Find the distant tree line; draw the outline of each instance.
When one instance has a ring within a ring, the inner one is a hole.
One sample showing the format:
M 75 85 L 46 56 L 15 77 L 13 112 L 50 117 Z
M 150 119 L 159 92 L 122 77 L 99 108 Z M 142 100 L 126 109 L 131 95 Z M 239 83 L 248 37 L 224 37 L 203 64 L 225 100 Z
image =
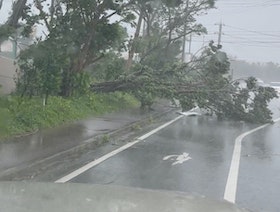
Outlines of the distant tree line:
M 234 79 L 242 78 L 246 78 L 252 76 L 256 77 L 261 79 L 267 83 L 275 81 L 280 81 L 280 68 L 279 64 L 271 62 L 263 63 L 250 63 L 246 61 L 242 60 L 232 60 L 231 63 L 231 67 Z

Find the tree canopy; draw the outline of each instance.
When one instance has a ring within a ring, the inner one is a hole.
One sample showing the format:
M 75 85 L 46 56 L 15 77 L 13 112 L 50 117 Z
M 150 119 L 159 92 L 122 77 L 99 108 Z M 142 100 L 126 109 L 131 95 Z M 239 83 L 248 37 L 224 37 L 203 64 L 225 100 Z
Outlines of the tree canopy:
M 44 36 L 38 38 L 35 43 L 26 50 L 22 51 L 18 59 L 18 67 L 17 92 L 22 95 L 35 96 L 42 96 L 47 99 L 48 95 L 59 95 L 65 97 L 76 95 L 81 95 L 87 92 L 109 92 L 120 91 L 130 93 L 139 99 L 143 107 L 151 107 L 156 97 L 173 100 L 179 100 L 183 109 L 187 110 L 197 105 L 214 113 L 220 118 L 227 118 L 261 123 L 271 121 L 271 113 L 267 108 L 268 102 L 273 98 L 277 97 L 276 93 L 272 88 L 262 87 L 257 84 L 253 77 L 246 80 L 247 87 L 242 87 L 231 79 L 229 74 L 230 64 L 226 53 L 222 51 L 221 46 L 216 46 L 212 41 L 198 56 L 193 56 L 191 61 L 187 62 L 181 60 L 182 47 L 186 36 L 190 34 L 202 34 L 207 33 L 207 29 L 196 21 L 197 16 L 205 14 L 215 6 L 215 0 L 94 0 L 35 0 L 31 3 L 22 0 L 18 0 L 14 6 L 13 12 L 6 25 L 1 28 L 5 35 L 12 32 L 9 27 L 16 28 L 20 25 L 20 18 L 24 21 L 22 34 L 27 37 L 37 25 L 44 25 Z M 134 29 L 134 35 L 127 33 L 128 29 Z M 128 54 L 127 60 L 123 55 Z

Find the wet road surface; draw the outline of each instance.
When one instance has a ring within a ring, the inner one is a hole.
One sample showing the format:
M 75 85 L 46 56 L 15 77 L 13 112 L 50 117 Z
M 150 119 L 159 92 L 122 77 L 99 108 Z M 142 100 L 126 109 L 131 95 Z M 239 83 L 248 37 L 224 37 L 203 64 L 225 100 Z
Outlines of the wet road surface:
M 243 142 L 241 160 L 239 178 L 237 190 L 237 203 L 242 206 L 246 205 L 246 206 L 254 211 L 280 211 L 279 196 L 280 198 L 280 122 L 275 123 L 275 124 L 257 132 L 245 138 Z
M 148 138 L 143 142 L 138 143 L 130 148 L 118 154 L 77 176 L 69 181 L 77 183 L 107 184 L 128 186 L 161 190 L 170 190 L 181 191 L 204 196 L 219 200 L 224 198 L 224 194 L 231 163 L 234 145 L 237 137 L 242 134 L 258 127 L 260 125 L 246 124 L 241 122 L 219 121 L 211 117 L 200 116 L 202 117 L 184 117 Z M 280 193 L 280 146 L 279 142 L 280 134 L 280 130 L 279 121 L 247 136 L 242 141 L 242 147 L 238 178 L 236 198 L 236 203 L 241 206 L 256 211 L 280 211 L 278 200 Z M 277 111 L 274 116 L 278 116 Z M 279 109 L 277 104 L 275 108 Z
M 100 135 L 111 132 L 131 124 L 151 115 L 155 112 L 168 110 L 165 105 L 161 105 L 156 109 L 159 110 L 148 113 L 140 110 L 136 108 L 129 111 L 112 113 L 101 117 L 96 117 L 74 123 L 67 126 L 63 126 L 55 129 L 44 130 L 28 136 L 19 137 L 12 140 L 4 141 L 0 141 L 0 177 L 4 175 L 15 168 L 23 168 L 36 161 L 52 156 L 61 152 L 77 146 L 86 142 L 87 140 Z
M 242 132 L 249 129 L 251 127 L 238 122 L 221 122 L 211 117 L 205 117 L 184 117 L 172 125 L 157 133 L 146 140 L 115 156 L 73 179 L 71 182 L 102 184 L 111 184 L 129 186 L 153 189 L 159 189 L 180 191 L 193 193 L 206 196 L 217 199 L 223 199 L 223 195 L 232 154 L 234 143 L 234 139 Z M 185 152 L 190 158 L 182 163 L 174 164 L 179 155 L 183 155 Z M 176 157 L 167 157 L 172 155 Z
M 181 191 L 209 197 L 213 199 L 223 199 L 228 176 L 231 165 L 232 156 L 236 138 L 241 134 L 260 126 L 230 121 L 219 121 L 212 117 L 202 116 L 184 117 L 152 135 L 146 139 L 119 153 L 72 179 L 70 182 L 97 184 L 110 184 L 161 190 Z M 280 181 L 280 147 L 279 143 L 280 127 L 278 122 L 252 134 L 246 136 L 242 142 L 242 147 L 237 188 L 236 203 L 246 208 L 250 208 L 257 211 L 280 211 L 278 204 Z M 59 151 L 72 147 L 95 135 L 117 129 L 122 125 L 141 119 L 142 114 L 133 113 L 124 115 L 120 113 L 106 117 L 91 119 L 66 127 L 54 130 L 50 130 L 27 137 L 18 139 L 14 142 L 0 143 L 0 173 L 7 168 L 26 163 Z M 279 117 L 279 101 L 277 100 L 271 106 L 275 113 L 274 118 Z M 91 161 L 103 156 L 96 152 L 91 155 L 87 155 L 87 161 Z M 166 121 L 178 116 L 174 114 L 166 118 Z M 62 142 L 54 149 L 52 144 Z

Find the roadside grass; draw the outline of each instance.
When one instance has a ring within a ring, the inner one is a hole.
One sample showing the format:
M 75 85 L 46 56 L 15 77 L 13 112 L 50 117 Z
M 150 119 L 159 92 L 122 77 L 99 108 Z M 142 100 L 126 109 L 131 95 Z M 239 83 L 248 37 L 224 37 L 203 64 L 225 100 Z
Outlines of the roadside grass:
M 43 106 L 42 98 L 30 98 L 14 96 L 4 96 L 0 97 L 0 139 L 4 138 L 33 132 L 39 129 L 56 127 L 57 126 L 92 116 L 125 109 L 139 106 L 139 103 L 133 96 L 119 92 L 108 94 L 89 94 L 84 96 L 68 98 L 65 98 L 54 96 L 49 97 L 48 101 L 46 106 Z

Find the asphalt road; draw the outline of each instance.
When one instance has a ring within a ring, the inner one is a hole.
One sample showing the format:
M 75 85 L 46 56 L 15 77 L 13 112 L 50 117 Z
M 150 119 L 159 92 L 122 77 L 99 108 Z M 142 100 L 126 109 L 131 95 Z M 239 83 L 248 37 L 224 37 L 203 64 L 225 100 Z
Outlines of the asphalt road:
M 280 198 L 280 122 L 259 131 L 245 138 L 243 142 L 239 178 L 237 189 L 237 203 L 242 206 L 246 206 L 256 211 L 280 211 L 279 196 Z
M 212 117 L 200 116 L 194 117 L 182 117 L 160 130 L 153 133 L 149 137 L 137 142 L 126 149 L 111 155 L 107 158 L 99 162 L 94 164 L 92 168 L 87 168 L 76 176 L 70 177 L 70 182 L 81 183 L 122 185 L 123 186 L 136 187 L 160 190 L 166 190 L 181 191 L 220 200 L 225 198 L 225 190 L 229 183 L 229 173 L 231 169 L 236 170 L 232 161 L 233 154 L 238 136 L 258 127 L 258 125 L 252 125 L 241 122 L 223 121 L 219 121 Z M 230 191 L 234 196 L 233 200 L 227 199 L 243 207 L 251 209 L 254 211 L 280 211 L 278 200 L 280 193 L 280 151 L 279 136 L 280 138 L 279 122 L 277 122 L 244 136 L 241 140 L 240 163 L 237 163 L 236 182 L 236 193 Z
M 4 180 L 1 177 L 12 171 L 19 169 L 24 169 L 34 163 L 41 160 L 52 156 L 80 145 L 87 142 L 90 142 L 99 136 L 101 136 L 125 127 L 146 118 L 152 117 L 153 114 L 159 112 L 164 112 L 171 109 L 159 104 L 156 111 L 143 113 L 138 109 L 132 109 L 128 111 L 112 113 L 98 117 L 95 117 L 80 121 L 53 129 L 49 129 L 25 136 L 16 137 L 6 141 L 0 141 L 0 180 Z
M 115 156 L 73 179 L 71 182 L 105 184 L 112 184 L 137 187 L 153 189 L 158 189 L 182 191 L 204 195 L 220 199 L 222 199 L 233 148 L 234 140 L 229 138 L 237 137 L 242 128 L 242 124 L 227 122 L 219 122 L 214 119 L 207 117 L 186 117 L 150 137 L 144 142 L 142 142 Z M 164 158 L 170 155 L 181 155 L 186 152 L 192 158 L 180 164 L 172 165 L 176 160 L 176 156 L 166 160 Z

